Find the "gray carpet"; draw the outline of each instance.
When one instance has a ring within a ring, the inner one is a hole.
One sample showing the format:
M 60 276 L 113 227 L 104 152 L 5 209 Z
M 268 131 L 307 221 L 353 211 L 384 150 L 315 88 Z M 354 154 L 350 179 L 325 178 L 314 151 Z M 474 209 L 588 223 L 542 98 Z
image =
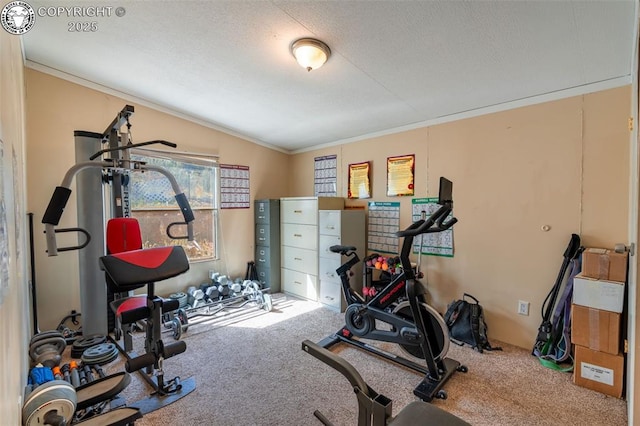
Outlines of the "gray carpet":
M 356 425 L 356 397 L 347 381 L 341 375 L 301 350 L 301 343 L 305 338 L 316 342 L 339 329 L 344 323 L 343 315 L 321 307 L 314 303 L 275 294 L 273 311 L 268 313 L 252 308 L 239 311 L 231 317 L 221 318 L 197 317 L 182 338 L 187 344 L 187 352 L 165 361 L 165 373 L 168 378 L 178 375 L 183 378 L 194 377 L 197 382 L 197 389 L 187 396 L 159 410 L 146 415 L 135 425 L 287 425 L 320 424 L 312 415 L 317 408 L 336 425 Z M 434 404 L 476 425 L 627 425 L 626 402 L 572 384 L 571 375 L 546 369 L 527 350 L 491 341 L 502 346 L 505 351 L 478 353 L 467 347 L 451 346 L 448 356 L 468 366 L 469 373 L 456 373 L 445 386 L 449 397 L 445 400 L 434 400 Z M 394 414 L 415 399 L 412 392 L 421 379 L 420 375 L 353 348 L 342 345 L 334 350 L 354 365 L 372 388 L 393 400 Z M 132 383 L 121 395 L 130 403 L 146 396 L 151 389 L 134 373 Z M 108 372 L 122 370 L 122 361 L 116 361 L 105 367 Z M 394 345 L 382 345 L 385 350 L 396 351 Z M 142 347 L 142 336 L 136 338 L 136 347 Z M 172 341 L 171 334 L 166 334 L 167 341 Z

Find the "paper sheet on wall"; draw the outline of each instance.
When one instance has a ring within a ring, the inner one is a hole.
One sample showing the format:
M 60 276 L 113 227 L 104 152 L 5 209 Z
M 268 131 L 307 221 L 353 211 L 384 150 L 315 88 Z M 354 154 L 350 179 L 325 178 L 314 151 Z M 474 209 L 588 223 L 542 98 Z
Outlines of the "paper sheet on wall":
M 400 219 L 400 202 L 369 202 L 368 207 L 369 216 L 368 237 L 368 251 L 372 252 L 398 254 L 398 237 L 394 234 L 399 231 Z
M 250 208 L 250 171 L 248 166 L 236 165 L 230 165 L 220 164 L 220 187 L 221 209 Z
M 453 236 L 453 227 L 443 232 L 427 234 L 423 234 L 414 238 L 413 247 L 413 253 L 418 253 L 421 247 L 422 254 L 450 257 L 453 257 L 454 253 Z M 422 218 L 422 213 L 425 212 L 425 218 L 427 218 L 439 208 L 438 201 L 438 197 L 432 198 L 416 198 L 412 199 L 412 222 L 416 222 Z M 449 220 L 452 216 L 451 212 L 446 220 Z
M 326 197 L 337 196 L 337 155 L 330 155 L 328 156 L 314 157 L 314 190 L 315 196 L 322 197 Z

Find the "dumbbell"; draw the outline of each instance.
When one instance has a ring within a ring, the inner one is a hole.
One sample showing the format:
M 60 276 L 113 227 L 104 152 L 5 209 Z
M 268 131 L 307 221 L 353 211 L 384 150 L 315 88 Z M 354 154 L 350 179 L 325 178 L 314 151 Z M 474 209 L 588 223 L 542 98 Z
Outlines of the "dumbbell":
M 220 294 L 217 286 L 212 286 L 208 287 L 205 294 L 208 299 L 209 300 L 214 301 L 218 301 L 220 298 Z
M 219 285 L 218 286 L 218 290 L 221 297 L 224 298 L 228 297 L 230 293 L 229 282 L 228 276 L 222 275 L 218 277 L 217 281 Z
M 188 288 L 187 292 L 189 297 L 188 300 L 188 304 L 189 304 L 191 308 L 195 308 L 203 302 L 204 298 L 204 292 L 198 288 L 194 287 L 196 286 L 192 286 Z

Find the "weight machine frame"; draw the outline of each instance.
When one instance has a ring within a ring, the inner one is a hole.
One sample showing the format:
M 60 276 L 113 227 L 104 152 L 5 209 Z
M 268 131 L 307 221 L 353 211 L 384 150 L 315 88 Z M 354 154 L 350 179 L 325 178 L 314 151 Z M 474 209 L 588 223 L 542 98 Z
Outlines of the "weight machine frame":
M 95 335 L 109 335 L 108 319 L 111 314 L 109 307 L 109 297 L 104 273 L 100 268 L 98 260 L 105 255 L 106 217 L 130 217 L 128 184 L 130 172 L 156 171 L 169 180 L 185 222 L 174 222 L 168 225 L 167 234 L 174 239 L 194 240 L 193 226 L 194 216 L 188 201 L 173 175 L 162 167 L 149 165 L 144 162 L 131 160 L 130 149 L 155 144 L 176 148 L 176 144 L 162 140 L 154 140 L 135 144 L 131 142 L 129 117 L 134 113 L 134 106 L 126 105 L 103 133 L 74 131 L 76 164 L 67 171 L 60 185 L 56 187 L 41 221 L 45 226 L 45 234 L 48 256 L 56 256 L 61 252 L 78 250 L 81 310 L 83 322 L 82 334 L 86 336 Z M 191 378 L 181 381 L 174 391 L 167 392 L 163 383 L 157 383 L 145 372 L 140 371 L 142 378 L 154 388 L 155 392 L 148 398 L 134 403 L 143 414 L 164 406 L 186 395 L 195 389 L 195 380 Z M 77 227 L 57 228 L 72 191 L 70 186 L 76 178 Z M 72 232 L 84 235 L 84 241 L 74 246 L 58 247 L 56 234 Z M 170 229 L 176 226 L 186 226 L 186 235 L 173 236 Z M 131 354 L 118 343 L 114 341 L 120 352 L 131 362 L 135 354 Z M 131 343 L 131 336 L 125 332 L 123 337 L 125 348 Z M 156 361 L 161 375 L 163 358 Z M 127 132 L 119 131 L 126 124 Z M 102 148 L 102 144 L 107 144 L 107 148 Z

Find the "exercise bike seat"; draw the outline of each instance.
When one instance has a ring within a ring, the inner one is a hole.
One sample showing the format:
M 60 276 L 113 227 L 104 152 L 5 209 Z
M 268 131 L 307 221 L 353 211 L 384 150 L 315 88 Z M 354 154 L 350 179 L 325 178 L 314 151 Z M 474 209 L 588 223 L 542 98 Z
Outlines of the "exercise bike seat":
M 406 406 L 387 424 L 391 426 L 413 426 L 417 425 L 458 426 L 471 426 L 467 422 L 431 404 L 421 401 L 413 401 Z
M 329 250 L 334 253 L 346 254 L 346 253 L 355 251 L 358 249 L 357 248 L 353 246 L 334 245 L 329 247 Z

